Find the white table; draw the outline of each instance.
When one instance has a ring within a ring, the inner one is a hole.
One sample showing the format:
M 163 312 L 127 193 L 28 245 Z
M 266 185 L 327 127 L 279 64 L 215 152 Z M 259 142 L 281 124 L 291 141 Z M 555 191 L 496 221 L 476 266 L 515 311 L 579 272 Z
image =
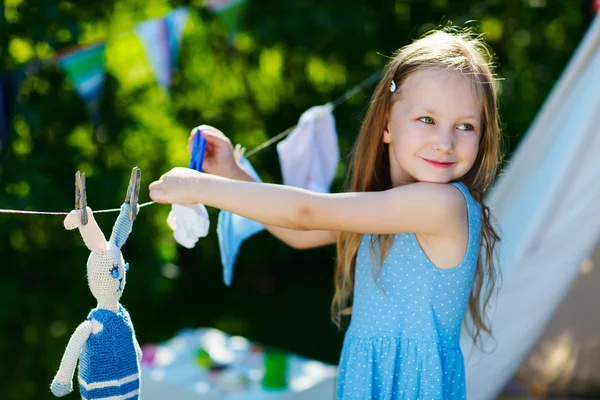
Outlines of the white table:
M 227 335 L 217 329 L 200 329 L 180 331 L 173 339 L 156 346 L 154 359 L 151 364 L 142 363 L 141 399 L 146 400 L 293 400 L 334 400 L 337 367 L 291 354 L 288 355 L 288 388 L 281 390 L 266 390 L 261 387 L 263 372 L 263 353 L 256 350 L 256 346 L 245 338 Z M 227 369 L 217 372 L 212 372 L 200 366 L 196 359 L 196 351 L 201 348 L 206 349 L 214 361 L 229 365 Z M 249 382 L 241 389 L 235 390 L 225 387 L 222 380 L 224 375 L 233 371 L 247 377 Z

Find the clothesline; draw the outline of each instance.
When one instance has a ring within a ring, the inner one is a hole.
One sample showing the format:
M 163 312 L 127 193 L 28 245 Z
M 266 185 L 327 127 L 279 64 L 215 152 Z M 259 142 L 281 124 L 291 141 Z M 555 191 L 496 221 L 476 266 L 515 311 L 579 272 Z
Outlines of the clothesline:
M 375 82 L 380 76 L 380 72 L 376 72 L 369 77 L 353 87 L 334 101 L 330 103 L 333 109 L 346 101 Z M 284 138 L 292 132 L 298 125 L 294 125 L 283 131 L 249 151 L 245 155 L 247 158 L 270 146 L 274 143 Z M 51 212 L 22 210 L 0 209 L 0 213 L 9 214 L 45 215 L 66 215 L 70 212 Z M 100 213 L 116 212 L 120 211 L 120 207 L 115 209 L 97 210 L 92 212 L 95 214 Z M 154 202 L 151 201 L 138 206 L 141 208 L 153 204 Z
M 49 215 L 68 215 L 70 212 L 46 212 L 40 211 L 18 210 L 14 210 L 0 209 L 0 213 L 21 214 Z M 117 212 L 121 210 L 119 208 L 112 209 L 100 210 L 93 211 L 93 214 L 113 212 Z M 138 209 L 155 203 L 151 201 L 138 205 Z

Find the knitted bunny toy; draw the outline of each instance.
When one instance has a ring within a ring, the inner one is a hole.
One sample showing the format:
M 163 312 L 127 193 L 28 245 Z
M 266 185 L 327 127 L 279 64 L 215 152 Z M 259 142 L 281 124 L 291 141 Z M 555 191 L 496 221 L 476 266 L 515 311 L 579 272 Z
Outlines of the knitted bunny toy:
M 65 219 L 64 226 L 69 230 L 78 227 L 85 244 L 91 251 L 87 264 L 87 273 L 89 288 L 99 304 L 89 314 L 86 320 L 78 326 L 70 339 L 62 359 L 60 367 L 51 384 L 51 392 L 58 397 L 65 396 L 73 390 L 72 381 L 76 364 L 79 358 L 78 378 L 82 399 L 138 399 L 140 387 L 140 367 L 141 351 L 127 310 L 120 305 L 119 301 L 125 285 L 125 276 L 129 266 L 125 263 L 120 250 L 130 234 L 132 226 L 131 205 L 126 203 L 121 206 L 120 212 L 108 243 L 97 224 L 89 207 L 85 207 L 87 218 L 87 224 L 83 224 L 81 210 L 72 210 Z

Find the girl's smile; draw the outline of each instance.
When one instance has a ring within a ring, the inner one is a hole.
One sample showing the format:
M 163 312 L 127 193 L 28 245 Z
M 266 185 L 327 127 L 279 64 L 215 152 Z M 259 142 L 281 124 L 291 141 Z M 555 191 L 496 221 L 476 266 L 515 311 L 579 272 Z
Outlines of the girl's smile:
M 421 158 L 429 164 L 437 168 L 448 168 L 455 164 L 454 162 L 444 162 L 432 160 L 421 157 Z

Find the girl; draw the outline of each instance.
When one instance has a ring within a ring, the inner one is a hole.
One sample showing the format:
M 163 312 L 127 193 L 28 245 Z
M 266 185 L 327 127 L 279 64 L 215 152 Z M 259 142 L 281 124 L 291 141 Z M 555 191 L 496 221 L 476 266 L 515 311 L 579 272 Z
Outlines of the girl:
M 461 324 L 468 306 L 475 330 L 474 341 L 481 331 L 490 332 L 481 315 L 495 282 L 493 251 L 497 236 L 490 222 L 491 216 L 482 199 L 495 176 L 499 158 L 499 127 L 493 76 L 487 63 L 490 54 L 482 43 L 470 36 L 434 31 L 398 51 L 387 65 L 374 94 L 354 148 L 346 193 L 324 194 L 286 186 L 253 182 L 234 162 L 230 142 L 214 128 L 204 127 L 209 145 L 206 163 L 207 174 L 183 168 L 175 168 L 150 185 L 150 198 L 161 203 L 201 203 L 223 209 L 263 223 L 279 238 L 297 248 L 313 247 L 337 242 L 338 254 L 332 315 L 337 324 L 341 316 L 351 312 L 351 320 L 345 338 L 340 361 L 337 394 L 338 399 L 466 399 L 464 362 L 459 343 Z M 488 293 L 482 293 L 483 281 L 488 281 Z

